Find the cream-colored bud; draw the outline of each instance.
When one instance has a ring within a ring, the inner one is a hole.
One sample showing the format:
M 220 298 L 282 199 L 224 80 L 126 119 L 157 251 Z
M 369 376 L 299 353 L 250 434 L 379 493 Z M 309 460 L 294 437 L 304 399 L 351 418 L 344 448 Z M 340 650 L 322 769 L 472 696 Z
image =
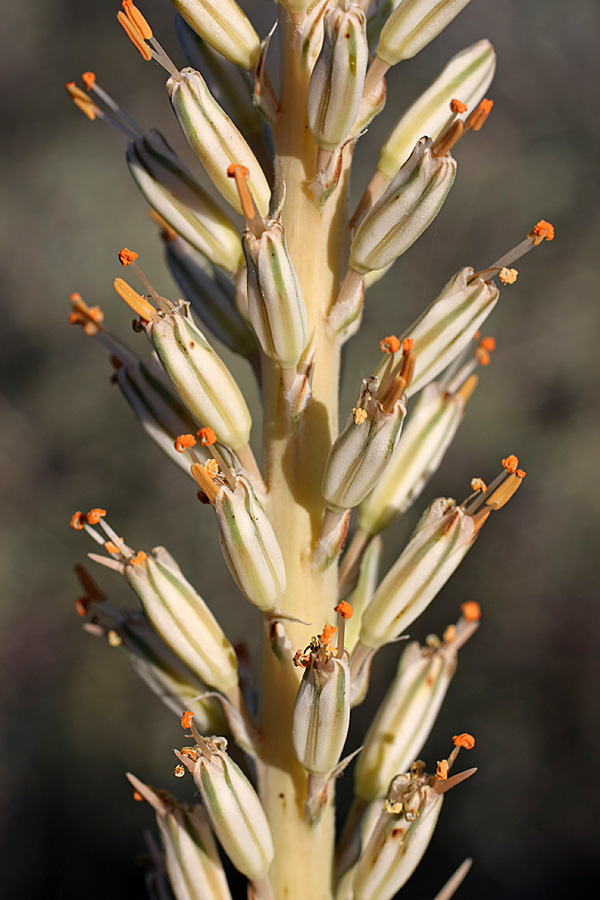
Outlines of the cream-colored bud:
M 173 0 L 174 5 L 190 27 L 212 47 L 227 59 L 245 69 L 251 69 L 256 65 L 260 51 L 260 39 L 246 15 L 235 0 Z
M 239 588 L 248 600 L 264 612 L 271 612 L 276 609 L 285 589 L 286 581 L 285 567 L 281 550 L 272 526 L 248 479 L 241 475 L 236 475 L 234 490 L 226 483 L 219 489 L 214 504 L 219 530 L 219 538 L 225 560 Z
M 299 761 L 310 774 L 319 777 L 326 777 L 338 764 L 348 732 L 350 713 L 350 677 L 347 652 L 340 658 L 325 651 L 316 650 L 311 656 L 311 661 L 306 669 L 298 690 L 294 709 L 292 739 L 295 753 Z
M 165 644 L 205 683 L 225 693 L 238 684 L 237 660 L 231 645 L 204 601 L 184 576 L 176 562 L 164 547 L 157 547 L 138 564 L 124 566 L 123 575 L 140 599 L 150 622 Z
M 254 789 L 241 770 L 225 751 L 223 738 L 204 741 L 200 747 L 201 754 L 193 767 L 193 778 L 201 796 L 203 806 L 210 820 L 217 838 L 234 866 L 251 880 L 259 880 L 268 873 L 274 854 L 272 838 L 264 810 Z
M 200 162 L 218 191 L 237 212 L 243 213 L 235 181 L 228 176 L 229 165 L 238 164 L 248 168 L 248 185 L 261 216 L 267 217 L 270 200 L 270 189 L 263 171 L 243 136 L 213 97 L 201 75 L 191 68 L 183 68 L 178 79 L 170 77 L 166 83 L 172 106 L 185 136 L 197 155 Z
M 467 4 L 470 0 L 401 0 L 384 25 L 377 48 L 377 56 L 390 67 L 400 61 L 413 57 L 441 32 Z
M 378 534 L 386 528 L 410 507 L 423 490 L 429 479 L 438 468 L 464 416 L 465 402 L 461 394 L 448 392 L 435 382 L 425 387 L 415 408 L 407 419 L 401 440 L 393 454 L 389 465 L 372 491 L 361 504 L 358 511 L 358 527 L 370 535 Z
M 290 13 L 294 15 L 301 15 L 305 13 L 310 6 L 314 5 L 315 0 L 278 0 L 279 3 Z
M 489 41 L 481 40 L 454 56 L 444 68 L 438 77 L 401 117 L 382 146 L 377 168 L 390 180 L 409 157 L 418 139 L 426 134 L 435 141 L 440 135 L 448 123 L 451 115 L 450 104 L 453 99 L 458 99 L 467 106 L 467 111 L 461 118 L 474 110 L 485 95 L 494 75 L 496 66 L 496 55 Z
M 251 417 L 242 394 L 233 377 L 218 355 L 182 307 L 182 311 L 159 315 L 146 325 L 146 332 L 166 372 L 182 401 L 199 425 L 211 427 L 215 432 L 218 440 L 235 450 L 248 444 L 251 425 Z
M 309 336 L 306 309 L 302 291 L 293 265 L 289 256 L 283 227 L 278 221 L 269 221 L 266 228 L 258 238 L 248 228 L 243 235 L 243 245 L 247 266 L 247 297 L 249 317 L 264 353 L 284 369 L 294 368 L 305 350 Z
M 409 397 L 421 390 L 451 363 L 468 345 L 494 308 L 499 296 L 499 290 L 493 282 L 487 282 L 481 275 L 474 277 L 473 268 L 463 268 L 452 277 L 435 300 L 402 335 L 414 339 L 415 367 L 414 376 L 406 392 Z M 389 361 L 384 356 L 376 373 L 382 372 Z
M 453 183 L 456 171 L 456 162 L 449 153 L 439 157 L 432 152 L 432 140 L 423 137 L 416 145 L 412 154 L 362 221 L 352 242 L 350 254 L 350 268 L 361 274 L 387 266 L 408 249 L 426 229 L 437 215 Z
M 432 502 L 421 518 L 407 546 L 381 583 L 363 616 L 359 641 L 368 648 L 376 648 L 398 637 L 422 613 L 458 566 L 470 548 L 477 534 L 477 530 L 472 517 L 450 499 L 438 498 Z
M 349 134 L 356 120 L 362 97 L 368 60 L 368 51 L 365 14 L 358 5 L 349 3 L 342 7 L 334 7 L 328 10 L 324 18 L 324 35 L 322 47 L 311 75 L 308 98 L 308 110 L 309 126 L 318 146 L 331 152 L 340 146 Z
M 243 261 L 241 246 L 237 230 L 213 199 L 196 182 L 171 148 L 157 131 L 153 130 L 128 145 L 126 157 L 130 171 L 137 185 L 149 204 L 167 223 L 171 228 L 216 265 L 234 274 Z

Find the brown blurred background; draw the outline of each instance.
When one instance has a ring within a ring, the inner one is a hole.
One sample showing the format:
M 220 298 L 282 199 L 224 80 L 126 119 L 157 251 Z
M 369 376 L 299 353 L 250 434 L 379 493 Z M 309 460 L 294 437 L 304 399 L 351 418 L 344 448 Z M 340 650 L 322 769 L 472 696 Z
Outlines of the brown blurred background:
M 347 407 L 378 356 L 377 339 L 407 326 L 457 268 L 467 264 L 482 269 L 514 244 L 542 217 L 555 223 L 557 238 L 523 260 L 517 285 L 506 290 L 486 329 L 499 344 L 444 466 L 410 515 L 387 534 L 386 567 L 393 561 L 424 503 L 441 492 L 461 498 L 472 475 L 493 476 L 503 455 L 516 452 L 529 475 L 519 497 L 487 524 L 484 536 L 411 634 L 419 639 L 455 620 L 460 602 L 473 599 L 483 604 L 483 627 L 461 655 L 458 673 L 424 756 L 431 763 L 449 752 L 449 735 L 468 729 L 478 738 L 467 764 L 479 766 L 477 777 L 449 797 L 426 862 L 402 894 L 409 900 L 431 897 L 466 855 L 476 860 L 461 897 L 584 897 L 598 870 L 599 799 L 594 768 L 600 754 L 597 539 L 600 504 L 597 485 L 600 433 L 598 418 L 598 141 L 600 8 L 596 0 L 474 0 L 451 27 L 415 59 L 394 70 L 388 81 L 388 107 L 358 147 L 357 195 L 370 175 L 378 146 L 401 111 L 431 80 L 454 53 L 483 36 L 492 39 L 499 56 L 492 115 L 484 130 L 460 144 L 458 180 L 437 222 L 369 296 L 362 335 L 349 346 L 343 399 Z M 123 140 L 98 123 L 90 124 L 68 102 L 62 85 L 89 68 L 144 127 L 158 126 L 178 143 L 159 68 L 143 65 L 114 22 L 117 3 L 20 0 L 3 8 L 5 40 L 0 65 L 4 112 L 1 240 L 3 313 L 0 459 L 3 511 L 0 806 L 2 894 L 12 898 L 142 898 L 143 874 L 132 862 L 143 849 L 141 830 L 152 823 L 149 811 L 134 804 L 123 774 L 127 768 L 158 786 L 172 787 L 172 748 L 180 739 L 179 724 L 136 680 L 123 656 L 82 632 L 72 604 L 79 591 L 71 569 L 92 547 L 67 526 L 72 510 L 104 505 L 114 526 L 137 548 L 166 544 L 238 641 L 257 622 L 221 565 L 210 511 L 199 507 L 187 479 L 145 440 L 110 380 L 104 352 L 67 324 L 68 296 L 74 290 L 103 307 L 112 327 L 134 343 L 129 314 L 111 290 L 121 246 L 135 247 L 148 274 L 164 294 L 175 292 L 144 205 L 123 164 Z M 351 744 L 355 748 L 397 660 L 397 650 L 382 652 L 370 701 L 356 713 Z M 143 7 L 163 43 L 182 65 L 172 32 L 173 10 L 168 0 L 145 0 Z M 269 0 L 246 0 L 244 6 L 264 35 L 275 15 Z M 99 575 L 117 603 L 135 606 L 119 579 Z M 231 361 L 234 371 L 249 384 L 245 362 Z

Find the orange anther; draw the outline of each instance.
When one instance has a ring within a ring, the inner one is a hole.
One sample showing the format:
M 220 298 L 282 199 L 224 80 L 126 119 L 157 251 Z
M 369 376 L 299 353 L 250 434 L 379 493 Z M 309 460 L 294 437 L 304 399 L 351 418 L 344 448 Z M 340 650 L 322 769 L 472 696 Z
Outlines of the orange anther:
M 380 341 L 379 346 L 382 352 L 387 354 L 396 353 L 400 349 L 401 343 L 399 339 L 394 335 L 390 335 Z
M 217 462 L 213 459 L 208 459 L 204 465 L 204 468 L 207 474 L 212 478 L 217 478 L 219 471 L 219 467 Z
M 195 714 L 191 711 L 188 710 L 183 712 L 181 719 L 181 727 L 185 729 L 191 728 L 194 715 Z
M 516 282 L 518 275 L 518 270 L 514 268 L 503 267 L 498 274 L 498 276 L 502 284 L 505 285 L 513 284 Z
M 461 114 L 467 111 L 467 105 L 463 102 L 458 99 L 452 99 L 450 102 L 450 109 L 453 113 L 457 114 Z
M 462 733 L 462 734 L 453 736 L 452 740 L 455 746 L 463 748 L 469 750 L 473 748 L 475 744 L 475 740 L 473 736 L 468 733 Z
M 138 30 L 145 41 L 153 37 L 153 33 L 147 21 L 139 9 L 134 4 L 131 0 L 123 0 L 122 7 L 128 19 Z
M 479 477 L 474 477 L 470 483 L 471 488 L 474 492 L 481 493 L 487 490 L 487 486 L 483 479 Z
M 518 466 L 518 458 L 514 455 L 509 455 L 508 457 L 502 460 L 502 464 L 503 468 L 507 470 L 511 474 L 515 473 Z
M 143 802 L 144 799 L 142 795 L 136 790 L 133 794 L 133 800 L 137 802 Z
M 405 338 L 402 342 L 403 355 L 408 353 L 413 350 L 414 344 L 414 340 L 409 338 Z
M 228 177 L 234 178 L 239 196 L 243 214 L 248 223 L 254 221 L 258 215 L 256 211 L 252 195 L 246 183 L 250 177 L 250 173 L 247 167 L 239 164 L 231 164 L 227 170 Z
M 142 551 L 138 551 L 129 561 L 130 565 L 135 566 L 142 564 L 147 558 L 146 552 Z
M 82 80 L 87 90 L 90 91 L 93 87 L 95 85 L 96 79 L 95 73 L 90 71 L 82 73 Z
M 200 443 L 204 446 L 209 446 L 215 443 L 217 439 L 216 434 L 212 428 L 207 426 L 198 430 L 197 434 L 200 439 Z
M 483 366 L 489 365 L 490 361 L 490 355 L 488 351 L 480 345 L 476 350 L 474 355 L 476 360 Z
M 120 553 L 119 549 L 114 542 L 110 541 L 105 541 L 104 546 L 105 550 L 110 554 L 114 555 Z
M 491 111 L 494 104 L 494 101 L 490 99 L 483 99 L 475 110 L 471 113 L 466 122 L 467 127 L 475 131 L 479 131 L 485 122 Z
M 310 657 L 302 651 L 298 650 L 295 654 L 292 660 L 293 664 L 298 667 L 306 668 L 310 663 Z
M 228 177 L 237 179 L 236 176 L 243 178 L 245 180 L 249 179 L 250 175 L 249 169 L 243 165 L 234 163 L 229 165 L 227 171 Z
M 539 242 L 545 239 L 549 241 L 553 240 L 555 236 L 555 230 L 551 223 L 541 219 L 535 226 L 529 236 L 535 236 L 539 238 Z
M 436 775 L 435 777 L 439 780 L 447 780 L 448 776 L 448 771 L 449 767 L 448 760 L 442 760 L 437 762 Z
M 77 530 L 81 530 L 84 528 L 85 518 L 84 514 L 80 511 L 76 511 L 73 515 L 70 521 L 70 525 L 73 529 Z
M 473 339 L 474 341 L 478 341 L 479 340 L 481 336 L 481 332 L 479 330 L 474 334 Z
M 94 508 L 88 512 L 86 517 L 88 524 L 93 525 L 98 524 L 101 518 L 106 517 L 106 510 L 99 508 Z
M 184 777 L 186 771 L 184 766 L 182 765 L 178 765 L 174 768 L 173 772 L 174 776 L 179 778 Z
M 134 251 L 132 251 L 124 247 L 118 254 L 118 258 L 122 266 L 128 266 L 138 258 L 138 254 Z
M 91 599 L 87 596 L 82 596 L 76 600 L 74 605 L 76 611 L 79 616 L 84 617 L 87 615 L 91 603 Z
M 353 614 L 353 609 L 350 603 L 344 600 L 342 600 L 334 609 L 342 618 L 347 619 L 351 618 Z
M 494 351 L 496 347 L 496 340 L 492 337 L 484 337 L 480 343 L 480 347 L 481 347 L 490 352 Z
M 519 469 L 517 469 L 515 473 L 519 478 L 523 479 L 526 475 L 526 474 L 525 470 Z
M 197 442 L 195 438 L 192 434 L 183 434 L 178 436 L 174 443 L 174 446 L 177 452 L 182 453 L 191 447 L 195 446 Z
M 150 48 L 145 42 L 144 38 L 140 31 L 124 12 L 120 11 L 117 14 L 117 18 L 130 41 L 146 61 L 152 60 L 152 54 Z
M 65 87 L 74 103 L 84 114 L 89 119 L 93 121 L 101 112 L 98 107 L 86 93 L 76 86 L 75 82 L 67 82 Z
M 113 283 L 114 288 L 119 295 L 136 314 L 144 321 L 149 322 L 154 318 L 156 311 L 154 307 L 142 296 L 135 291 L 130 285 L 121 278 L 116 278 Z
M 462 604 L 460 607 L 462 614 L 466 621 L 470 622 L 473 621 L 479 621 L 481 617 L 481 608 L 478 602 L 473 601 L 469 601 Z
M 326 625 L 320 637 L 322 645 L 328 646 L 332 643 L 334 636 L 337 631 L 337 627 L 332 625 Z

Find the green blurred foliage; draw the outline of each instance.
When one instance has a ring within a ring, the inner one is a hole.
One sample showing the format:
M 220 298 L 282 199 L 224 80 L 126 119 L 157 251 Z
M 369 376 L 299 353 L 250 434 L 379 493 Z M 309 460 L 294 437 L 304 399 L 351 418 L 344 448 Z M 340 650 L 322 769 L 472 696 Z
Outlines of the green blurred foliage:
M 599 752 L 597 569 L 596 535 L 600 503 L 595 475 L 600 449 L 598 355 L 597 249 L 600 243 L 597 166 L 599 137 L 597 43 L 600 9 L 596 1 L 475 0 L 448 30 L 416 58 L 390 73 L 387 108 L 357 147 L 356 199 L 369 179 L 378 146 L 399 114 L 456 51 L 484 36 L 491 38 L 499 55 L 492 116 L 483 131 L 460 144 L 458 181 L 436 223 L 369 295 L 361 337 L 348 346 L 342 408 L 352 404 L 361 377 L 371 373 L 381 335 L 403 330 L 460 265 L 483 268 L 518 241 L 541 216 L 556 224 L 557 238 L 523 260 L 517 285 L 505 289 L 487 329 L 499 343 L 445 464 L 416 508 L 386 538 L 386 567 L 393 561 L 424 503 L 437 494 L 464 496 L 471 476 L 493 477 L 501 457 L 515 451 L 529 474 L 517 498 L 488 523 L 476 547 L 412 633 L 416 638 L 444 628 L 465 599 L 482 602 L 484 619 L 478 635 L 461 654 L 458 674 L 424 755 L 431 764 L 448 752 L 450 735 L 468 729 L 478 738 L 467 763 L 479 766 L 478 776 L 450 797 L 424 867 L 406 889 L 406 898 L 432 896 L 466 854 L 476 859 L 462 897 L 587 897 L 586 880 L 598 875 L 598 794 L 588 773 Z M 110 283 L 120 273 L 116 253 L 124 245 L 138 250 L 145 272 L 165 295 L 175 290 L 162 265 L 160 244 L 122 161 L 123 140 L 98 123 L 90 124 L 69 103 L 61 86 L 88 68 L 144 127 L 159 126 L 187 156 L 170 111 L 160 70 L 135 55 L 114 21 L 117 3 L 22 0 L 3 9 L 6 39 L 0 61 L 4 114 L 2 209 L 3 385 L 0 395 L 3 520 L 0 805 L 4 897 L 144 897 L 143 873 L 132 866 L 151 816 L 131 801 L 125 769 L 159 786 L 172 787 L 172 747 L 180 742 L 179 724 L 134 678 L 123 655 L 80 631 L 72 604 L 79 591 L 70 567 L 92 547 L 67 527 L 73 509 L 104 505 L 114 526 L 134 547 L 168 546 L 237 641 L 258 625 L 221 563 L 210 510 L 198 506 L 188 480 L 145 440 L 111 382 L 102 350 L 67 324 L 68 295 L 78 290 L 90 304 L 101 303 L 112 328 L 140 345 Z M 356 747 L 397 661 L 397 648 L 381 652 L 371 697 L 355 716 L 351 744 Z M 178 59 L 168 0 L 146 0 L 143 7 L 163 45 Z M 275 13 L 269 0 L 243 4 L 265 35 Z M 116 604 L 135 605 L 116 576 L 99 576 Z M 230 361 L 243 383 L 250 383 L 245 362 Z

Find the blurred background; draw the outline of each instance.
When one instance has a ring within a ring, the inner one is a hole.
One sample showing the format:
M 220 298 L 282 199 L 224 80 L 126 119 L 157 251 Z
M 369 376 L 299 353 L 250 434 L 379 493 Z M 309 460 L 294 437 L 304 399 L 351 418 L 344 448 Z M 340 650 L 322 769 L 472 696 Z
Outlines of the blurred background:
M 376 363 L 380 336 L 405 329 L 463 264 L 483 268 L 519 241 L 541 217 L 554 223 L 557 237 L 521 261 L 518 283 L 507 289 L 484 331 L 497 337 L 497 348 L 444 465 L 412 512 L 386 535 L 385 570 L 392 563 L 425 503 L 441 493 L 462 499 L 473 475 L 492 478 L 502 457 L 515 452 L 529 474 L 517 498 L 486 525 L 483 538 L 411 633 L 420 639 L 456 620 L 459 603 L 475 599 L 483 605 L 483 627 L 462 653 L 456 679 L 423 756 L 431 764 L 449 752 L 450 735 L 469 730 L 478 740 L 466 763 L 480 767 L 477 776 L 449 798 L 425 863 L 403 892 L 407 900 L 431 897 L 467 854 L 476 860 L 461 897 L 583 897 L 598 868 L 599 795 L 592 772 L 600 751 L 599 664 L 597 464 L 600 457 L 597 270 L 600 227 L 598 180 L 600 8 L 596 0 L 476 0 L 419 57 L 396 68 L 388 79 L 388 106 L 357 147 L 356 198 L 370 179 L 379 145 L 399 115 L 457 51 L 486 36 L 498 51 L 493 114 L 483 130 L 457 147 L 458 180 L 437 221 L 369 296 L 361 338 L 348 346 L 343 404 L 351 406 L 362 378 Z M 142 828 L 153 824 L 149 809 L 134 803 L 123 773 L 129 769 L 156 786 L 172 787 L 172 747 L 180 741 L 180 724 L 134 677 L 123 654 L 82 632 L 72 604 L 80 592 L 71 568 L 93 548 L 67 525 L 74 509 L 108 508 L 111 523 L 135 548 L 166 544 L 236 641 L 258 626 L 253 610 L 243 603 L 220 560 L 211 512 L 198 505 L 187 478 L 146 440 L 109 378 L 109 365 L 100 347 L 68 325 L 68 297 L 74 290 L 103 307 L 109 326 L 139 347 L 143 339 L 130 331 L 130 313 L 111 290 L 120 247 L 136 248 L 145 271 L 164 295 L 177 293 L 162 263 L 158 237 L 123 162 L 124 140 L 98 122 L 90 124 L 69 102 L 62 85 L 89 69 L 144 127 L 158 126 L 186 155 L 167 101 L 162 70 L 142 63 L 115 22 L 116 2 L 23 1 L 3 6 L 5 43 L 0 58 L 3 111 L 1 231 L 3 325 L 0 452 L 2 528 L 0 829 L 4 896 L 24 898 L 143 898 L 143 871 L 133 863 L 143 849 Z M 395 667 L 398 649 L 380 653 L 371 698 L 355 715 L 351 747 L 356 746 Z M 143 7 L 163 45 L 183 64 L 172 33 L 173 8 L 167 0 L 145 0 Z M 244 6 L 264 36 L 275 17 L 270 0 L 246 0 Z M 99 579 L 117 605 L 136 606 L 119 578 L 100 572 Z M 224 354 L 245 386 L 252 383 L 245 363 Z

